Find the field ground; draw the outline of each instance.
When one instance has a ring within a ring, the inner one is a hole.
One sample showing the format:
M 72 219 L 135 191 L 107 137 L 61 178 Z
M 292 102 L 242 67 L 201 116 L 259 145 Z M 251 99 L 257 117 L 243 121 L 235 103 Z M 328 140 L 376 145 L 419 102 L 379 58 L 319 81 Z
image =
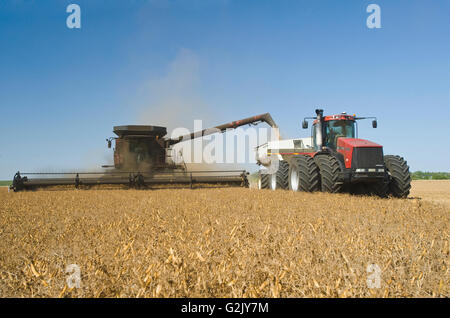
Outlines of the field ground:
M 10 186 L 12 183 L 12 181 L 0 181 L 0 187 L 5 186 Z
M 425 201 L 444 204 L 450 207 L 450 180 L 413 180 L 412 183 L 411 197 L 416 197 L 420 198 Z
M 0 188 L 0 297 L 280 297 L 449 297 L 449 207 L 450 181 L 414 181 L 411 199 L 383 199 L 343 194 L 304 193 L 236 188 L 217 189 L 107 190 L 81 190 L 8 193 L 5 188 Z M 72 264 L 79 266 L 81 273 L 81 288 L 68 288 L 66 268 Z M 368 288 L 367 280 L 375 277 L 366 270 L 371 263 L 380 269 L 380 288 Z

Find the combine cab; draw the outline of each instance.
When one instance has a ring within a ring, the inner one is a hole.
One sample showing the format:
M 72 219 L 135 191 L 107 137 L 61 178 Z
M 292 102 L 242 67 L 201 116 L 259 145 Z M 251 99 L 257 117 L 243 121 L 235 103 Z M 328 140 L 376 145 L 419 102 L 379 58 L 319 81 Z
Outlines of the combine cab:
M 149 171 L 158 168 L 162 168 L 166 167 L 166 143 L 163 138 L 167 132 L 166 127 L 152 126 L 143 126 L 133 125 L 131 126 L 115 126 L 113 132 L 119 137 L 107 139 L 109 148 L 111 145 L 111 141 L 115 138 L 114 159 L 114 168 L 118 170 L 145 171 Z
M 117 137 L 106 138 L 108 147 L 112 149 L 112 143 L 115 142 L 114 153 L 114 166 L 102 166 L 105 170 L 101 172 L 76 172 L 54 173 L 26 173 L 16 172 L 11 188 L 15 191 L 53 186 L 61 186 L 90 187 L 96 185 L 119 185 L 136 188 L 147 188 L 153 185 L 170 184 L 176 184 L 187 185 L 191 187 L 195 184 L 201 185 L 208 184 L 240 186 L 248 186 L 247 174 L 246 170 L 227 170 L 219 171 L 215 170 L 193 171 L 187 170 L 185 165 L 176 165 L 171 159 L 171 146 L 177 143 L 247 125 L 265 122 L 271 126 L 277 127 L 269 113 L 247 118 L 189 134 L 174 139 L 166 138 L 167 131 L 166 127 L 140 125 L 114 126 L 113 131 Z
M 323 117 L 323 110 L 317 108 L 315 117 L 305 118 L 302 125 L 304 129 L 308 128 L 308 119 L 313 119 L 311 138 L 305 138 L 288 140 L 272 141 L 257 148 L 257 163 L 267 167 L 277 163 L 278 167 L 275 172 L 267 173 L 264 170 L 260 171 L 259 182 L 259 188 L 282 189 L 289 189 L 295 191 L 319 191 L 335 193 L 343 191 L 358 194 L 372 194 L 384 197 L 390 195 L 401 198 L 406 198 L 410 190 L 410 176 L 408 164 L 402 157 L 390 155 L 384 155 L 382 146 L 370 141 L 357 138 L 356 121 L 371 118 L 373 128 L 377 127 L 376 118 L 350 116 L 345 113 Z

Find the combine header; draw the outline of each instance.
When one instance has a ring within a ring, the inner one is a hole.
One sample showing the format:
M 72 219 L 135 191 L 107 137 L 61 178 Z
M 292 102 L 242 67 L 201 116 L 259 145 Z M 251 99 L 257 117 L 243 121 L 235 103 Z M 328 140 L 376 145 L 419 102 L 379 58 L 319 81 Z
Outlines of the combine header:
M 167 131 L 166 127 L 142 125 L 115 126 L 112 131 L 118 136 L 106 139 L 109 148 L 113 147 L 111 142 L 115 141 L 114 156 L 114 166 L 101 166 L 108 170 L 97 172 L 34 173 L 16 173 L 10 188 L 15 191 L 52 186 L 73 186 L 77 188 L 99 185 L 122 185 L 132 188 L 146 188 L 152 185 L 169 184 L 181 184 L 188 185 L 192 188 L 194 184 L 211 184 L 241 186 L 248 187 L 247 172 L 243 170 L 215 170 L 191 171 L 187 170 L 186 165 L 175 164 L 171 159 L 171 147 L 179 142 L 186 141 L 220 132 L 222 133 L 229 129 L 234 129 L 241 126 L 265 122 L 272 127 L 277 127 L 270 114 L 266 113 L 206 129 L 173 139 L 165 138 Z

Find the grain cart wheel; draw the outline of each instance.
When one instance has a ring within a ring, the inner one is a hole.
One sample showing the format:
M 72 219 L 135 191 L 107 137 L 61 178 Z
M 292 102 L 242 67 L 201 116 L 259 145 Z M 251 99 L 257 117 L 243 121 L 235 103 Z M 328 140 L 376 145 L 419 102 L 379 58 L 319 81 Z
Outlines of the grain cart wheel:
M 269 176 L 271 175 L 267 174 L 261 173 L 261 171 L 259 172 L 258 183 L 258 189 L 269 189 Z
M 289 164 L 285 161 L 281 161 L 277 162 L 279 163 L 277 172 L 270 175 L 269 176 L 270 185 L 269 188 L 273 190 L 283 189 L 287 189 L 288 187 L 288 180 Z
M 297 155 L 292 157 L 289 169 L 289 189 L 293 191 L 300 191 L 311 192 L 320 190 L 320 177 L 319 170 L 313 158 L 309 156 L 305 155 Z
M 388 172 L 390 174 L 389 191 L 388 193 L 398 198 L 406 198 L 410 192 L 411 184 L 411 179 L 409 171 L 409 167 L 406 162 L 402 157 L 398 156 L 390 155 L 385 155 L 384 158 L 385 165 Z
M 319 168 L 321 179 L 321 188 L 322 192 L 326 192 L 335 193 L 341 192 L 343 184 L 339 180 L 339 174 L 341 171 L 340 166 L 336 158 L 330 155 L 316 155 L 314 159 L 316 163 Z

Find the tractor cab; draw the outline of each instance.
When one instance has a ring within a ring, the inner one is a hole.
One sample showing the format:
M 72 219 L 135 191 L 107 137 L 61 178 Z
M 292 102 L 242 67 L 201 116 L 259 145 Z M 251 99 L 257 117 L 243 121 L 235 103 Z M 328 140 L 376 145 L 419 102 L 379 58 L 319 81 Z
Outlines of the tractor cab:
M 340 114 L 327 116 L 323 116 L 323 110 L 317 110 L 317 117 L 306 117 L 302 125 L 304 129 L 308 128 L 308 124 L 307 119 L 314 119 L 312 129 L 312 138 L 314 149 L 319 152 L 324 147 L 329 148 L 336 151 L 338 147 L 338 142 L 339 138 L 357 138 L 357 129 L 356 120 L 372 118 L 373 120 L 372 124 L 373 128 L 377 128 L 377 122 L 375 117 L 356 117 L 356 115 L 348 115 L 344 112 Z
M 323 130 L 323 145 L 334 150 L 337 150 L 338 139 L 342 137 L 347 138 L 355 138 L 356 134 L 356 129 L 355 120 L 353 116 L 339 115 L 333 116 L 327 116 L 324 118 L 322 130 Z M 317 147 L 317 143 L 316 139 L 317 137 L 315 123 L 313 126 L 313 142 L 315 147 Z

